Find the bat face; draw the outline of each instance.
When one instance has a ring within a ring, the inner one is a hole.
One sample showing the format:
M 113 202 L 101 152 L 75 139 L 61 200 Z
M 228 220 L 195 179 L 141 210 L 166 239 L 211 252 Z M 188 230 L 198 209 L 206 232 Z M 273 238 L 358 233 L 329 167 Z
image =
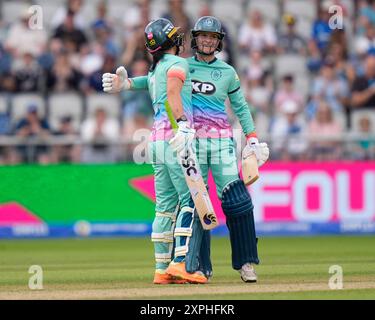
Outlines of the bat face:
M 243 180 L 246 186 L 250 185 L 256 181 L 259 177 L 259 173 L 257 161 L 255 155 L 250 155 L 249 157 L 245 158 L 242 159 L 242 170 Z

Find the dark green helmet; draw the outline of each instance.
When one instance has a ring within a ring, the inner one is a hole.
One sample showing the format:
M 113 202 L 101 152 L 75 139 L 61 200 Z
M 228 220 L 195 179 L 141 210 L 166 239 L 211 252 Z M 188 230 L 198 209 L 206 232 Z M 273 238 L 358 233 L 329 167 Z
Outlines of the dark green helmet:
M 225 35 L 223 31 L 222 25 L 220 21 L 215 17 L 211 16 L 206 16 L 199 18 L 194 27 L 191 31 L 192 38 L 191 43 L 191 48 L 193 49 L 197 49 L 196 36 L 201 32 L 210 32 L 214 33 L 218 35 L 220 40 L 217 49 L 216 47 L 216 51 L 220 52 L 221 51 L 223 46 L 222 41 Z
M 166 50 L 171 48 L 175 46 L 179 47 L 183 45 L 183 34 L 178 32 L 179 28 L 174 26 L 168 19 L 161 18 L 156 20 L 152 21 L 146 26 L 145 31 L 145 44 L 148 51 L 153 54 L 162 50 Z

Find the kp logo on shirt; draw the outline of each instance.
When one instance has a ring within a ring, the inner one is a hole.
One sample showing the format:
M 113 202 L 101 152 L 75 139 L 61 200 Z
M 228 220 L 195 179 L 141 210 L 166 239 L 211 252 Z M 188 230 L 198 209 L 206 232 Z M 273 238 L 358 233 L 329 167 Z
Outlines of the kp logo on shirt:
M 203 82 L 196 80 L 192 80 L 193 92 L 193 94 L 200 93 L 208 95 L 215 93 L 216 89 L 215 85 L 211 83 L 207 82 Z

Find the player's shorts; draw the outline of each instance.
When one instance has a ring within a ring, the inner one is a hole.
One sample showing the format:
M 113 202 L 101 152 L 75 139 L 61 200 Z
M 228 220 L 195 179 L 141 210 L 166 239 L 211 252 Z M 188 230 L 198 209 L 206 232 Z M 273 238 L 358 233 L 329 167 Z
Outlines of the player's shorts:
M 183 174 L 181 167 L 168 142 L 160 140 L 158 141 L 149 142 L 149 158 L 154 170 L 156 199 L 156 212 L 174 212 L 179 200 L 180 202 L 180 207 L 188 206 L 190 199 L 190 193 Z
M 196 151 L 202 174 L 205 182 L 207 183 L 209 169 L 211 169 L 215 181 L 218 197 L 220 198 L 224 187 L 231 182 L 239 179 L 238 163 L 237 161 L 235 145 L 232 138 L 208 138 L 202 139 L 196 139 Z

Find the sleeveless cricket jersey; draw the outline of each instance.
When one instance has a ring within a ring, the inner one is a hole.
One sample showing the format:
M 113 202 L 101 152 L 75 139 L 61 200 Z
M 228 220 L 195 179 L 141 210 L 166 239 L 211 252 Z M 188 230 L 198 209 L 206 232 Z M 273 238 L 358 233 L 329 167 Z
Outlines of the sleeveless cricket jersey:
M 174 136 L 171 125 L 166 112 L 164 104 L 167 99 L 167 75 L 174 72 L 185 79 L 181 93 L 181 96 L 184 113 L 191 125 L 193 116 L 191 99 L 192 97 L 192 87 L 188 64 L 185 59 L 171 54 L 165 54 L 163 58 L 158 63 L 156 67 L 153 71 L 148 73 L 147 81 L 147 85 L 152 101 L 154 112 L 154 122 L 150 139 L 153 141 L 160 140 L 169 140 Z M 133 88 L 137 87 L 136 83 L 133 83 Z
M 208 63 L 199 61 L 195 56 L 187 59 L 193 86 L 193 93 L 192 100 L 193 104 L 194 124 L 198 138 L 225 138 L 232 137 L 232 130 L 225 108 L 225 100 L 229 97 L 231 103 L 231 107 L 236 115 L 238 117 L 244 133 L 246 135 L 255 131 L 254 123 L 247 103 L 240 88 L 240 80 L 234 68 L 223 61 L 216 59 Z

